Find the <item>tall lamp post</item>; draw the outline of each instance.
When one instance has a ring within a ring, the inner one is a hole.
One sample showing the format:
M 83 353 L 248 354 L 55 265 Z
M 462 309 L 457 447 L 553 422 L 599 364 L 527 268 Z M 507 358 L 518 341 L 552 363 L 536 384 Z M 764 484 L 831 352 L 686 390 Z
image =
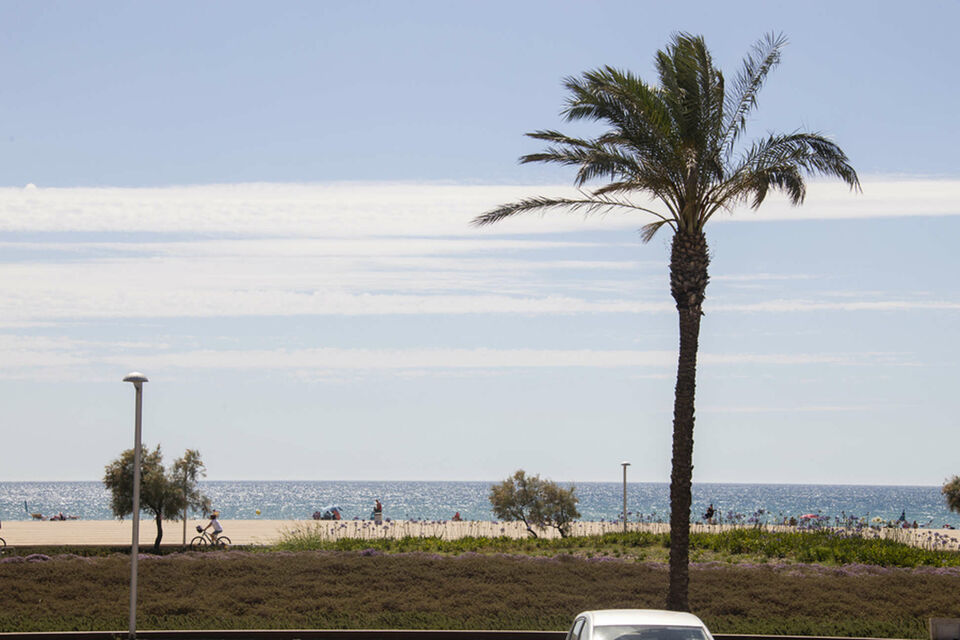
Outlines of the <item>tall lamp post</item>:
M 632 463 L 625 461 L 621 463 L 623 470 L 623 530 L 625 534 L 627 531 L 627 468 Z
M 135 427 L 133 481 L 133 520 L 132 529 L 130 601 L 129 624 L 129 638 L 133 640 L 136 636 L 136 613 L 139 525 L 140 507 L 139 503 L 140 493 L 141 424 L 142 420 L 142 384 L 148 381 L 147 377 L 138 372 L 131 372 L 122 381 L 133 383 L 136 392 L 135 411 Z

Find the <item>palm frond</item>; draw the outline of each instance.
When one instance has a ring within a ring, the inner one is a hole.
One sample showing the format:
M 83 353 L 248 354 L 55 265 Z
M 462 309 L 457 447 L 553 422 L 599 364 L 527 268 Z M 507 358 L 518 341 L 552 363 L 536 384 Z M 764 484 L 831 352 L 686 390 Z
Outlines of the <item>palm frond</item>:
M 718 129 L 719 116 L 722 112 L 722 76 L 713 65 L 711 56 L 702 37 L 679 32 L 665 51 L 658 52 L 656 63 L 661 82 L 664 99 L 671 113 L 679 138 L 687 149 L 701 153 L 709 147 L 708 141 Z
M 564 85 L 571 92 L 562 115 L 569 121 L 584 119 L 607 122 L 612 127 L 598 142 L 608 143 L 615 138 L 617 144 L 633 149 L 637 154 L 656 157 L 660 163 L 668 162 L 672 154 L 672 126 L 669 113 L 657 92 L 628 72 L 622 72 L 610 67 L 584 73 L 580 78 L 567 78 Z
M 580 77 L 567 77 L 563 83 L 570 95 L 561 114 L 569 121 L 585 119 L 596 121 L 606 120 L 625 129 L 632 119 L 641 118 L 651 127 L 664 134 L 663 125 L 669 125 L 669 116 L 657 90 L 649 86 L 634 74 L 607 66 L 600 69 L 586 72 Z
M 725 125 L 722 140 L 722 146 L 728 154 L 732 152 L 734 144 L 746 127 L 747 117 L 757 104 L 757 95 L 770 71 L 780 63 L 782 49 L 788 42 L 783 34 L 768 33 L 764 38 L 754 44 L 752 53 L 745 58 L 732 91 L 725 98 Z
M 668 220 L 660 220 L 647 224 L 641 228 L 641 238 L 643 243 L 647 243 L 651 241 L 655 235 L 664 225 L 668 225 L 676 230 L 676 227 L 672 221 Z
M 559 164 L 579 167 L 575 181 L 578 187 L 593 179 L 604 177 L 614 180 L 620 180 L 635 175 L 640 169 L 633 157 L 625 154 L 623 149 L 610 145 L 599 145 L 591 142 L 589 145 L 562 147 L 549 147 L 542 152 L 525 155 L 519 159 L 522 164 L 535 162 Z
M 667 178 L 660 178 L 654 171 L 635 176 L 628 180 L 611 182 L 594 190 L 591 194 L 597 198 L 616 198 L 625 197 L 638 192 L 647 192 L 661 202 L 668 210 L 670 217 L 677 218 L 680 208 L 677 204 L 679 195 L 676 191 L 674 183 Z M 663 217 L 659 214 L 655 213 L 659 217 Z
M 702 130 L 701 135 L 701 156 L 715 152 L 722 128 L 724 108 L 724 81 L 722 73 L 714 67 L 711 55 L 702 37 L 692 39 L 692 51 L 695 61 L 695 74 L 699 87 L 698 121 Z
M 806 196 L 805 176 L 812 175 L 839 177 L 853 189 L 860 189 L 858 177 L 844 152 L 834 143 L 816 132 L 772 135 L 744 149 L 735 163 L 733 159 L 750 114 L 757 107 L 757 96 L 771 70 L 777 66 L 786 38 L 770 33 L 755 44 L 729 90 L 702 37 L 678 32 L 654 60 L 660 83 L 650 86 L 633 73 L 606 66 L 564 80 L 569 95 L 562 113 L 567 121 L 588 120 L 604 124 L 606 129 L 595 138 L 579 138 L 549 129 L 526 134 L 549 145 L 543 150 L 520 158 L 521 163 L 543 162 L 576 167 L 575 183 L 580 189 L 593 182 L 606 182 L 580 198 L 532 198 L 500 207 L 475 218 L 473 224 L 482 226 L 521 213 L 565 208 L 588 213 L 619 209 L 649 213 L 656 219 L 642 229 L 645 242 L 666 225 L 678 230 L 698 231 L 715 212 L 745 202 L 760 207 L 771 190 L 783 192 L 793 204 L 800 204 Z M 634 204 L 633 197 L 641 192 L 659 202 L 664 213 Z
M 745 156 L 740 166 L 744 171 L 761 174 L 768 171 L 777 171 L 788 166 L 793 166 L 809 175 L 820 175 L 839 178 L 846 183 L 854 190 L 860 190 L 860 185 L 857 175 L 845 153 L 832 141 L 818 133 L 796 132 L 791 134 L 769 136 L 766 140 L 755 144 Z M 793 204 L 801 204 L 802 198 L 798 200 L 792 200 Z
M 591 146 L 594 142 L 587 140 L 568 136 L 560 132 L 553 130 L 538 130 L 538 131 L 527 133 L 526 136 L 534 139 L 573 146 L 580 146 L 584 147 Z
M 678 172 L 678 183 L 682 185 L 683 199 L 689 202 L 699 202 L 711 185 L 723 179 L 725 167 L 721 152 L 722 131 L 724 107 L 724 80 L 721 72 L 714 67 L 710 54 L 702 37 L 679 32 L 665 50 L 658 53 L 656 63 L 661 82 L 661 92 L 673 119 L 675 134 L 674 160 L 682 165 Z
M 703 215 L 704 224 L 720 207 L 730 208 L 735 204 L 750 199 L 752 209 L 761 205 L 770 189 L 778 190 L 785 194 L 793 205 L 802 204 L 806 194 L 804 175 L 820 175 L 840 178 L 853 190 L 860 191 L 859 179 L 846 154 L 832 141 L 817 133 L 796 132 L 791 134 L 771 135 L 765 139 L 754 143 L 744 154 L 740 162 L 728 179 L 716 186 L 709 196 L 713 204 Z
M 660 180 L 681 181 L 684 167 L 677 159 L 668 112 L 658 94 L 632 74 L 608 67 L 584 73 L 580 78 L 567 78 L 566 84 L 571 93 L 565 114 L 569 120 L 586 118 L 606 121 L 612 127 L 594 140 L 573 138 L 552 130 L 537 131 L 527 135 L 536 139 L 558 143 L 542 152 L 521 157 L 521 163 L 545 162 L 579 166 L 575 184 L 582 186 L 593 179 L 606 178 L 616 181 L 634 180 L 655 168 Z
M 514 203 L 503 205 L 474 218 L 470 223 L 474 226 L 487 226 L 506 218 L 525 213 L 538 212 L 544 213 L 553 209 L 565 209 L 571 211 L 582 211 L 586 214 L 592 214 L 622 208 L 649 213 L 666 220 L 662 215 L 654 211 L 627 201 L 603 197 L 595 197 L 588 195 L 581 199 L 538 197 L 527 198 Z

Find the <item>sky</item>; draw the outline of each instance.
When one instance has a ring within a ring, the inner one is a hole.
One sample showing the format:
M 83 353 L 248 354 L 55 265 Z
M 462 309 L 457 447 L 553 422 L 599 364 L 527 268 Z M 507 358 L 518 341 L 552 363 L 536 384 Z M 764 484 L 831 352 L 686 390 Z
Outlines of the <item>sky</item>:
M 803 129 L 827 134 L 845 150 L 862 179 L 862 194 L 837 183 L 813 179 L 800 209 L 772 196 L 760 210 L 734 210 L 706 227 L 712 262 L 701 334 L 694 458 L 694 482 L 938 485 L 959 471 L 960 296 L 954 276 L 960 269 L 960 166 L 953 28 L 960 20 L 958 2 L 659 3 L 593 1 L 573 2 L 128 3 L 4 2 L 0 10 L 0 235 L 0 481 L 99 480 L 107 463 L 133 444 L 134 391 L 122 379 L 130 371 L 144 372 L 143 440 L 173 460 L 189 447 L 201 451 L 210 479 L 395 480 L 500 480 L 519 468 L 562 482 L 618 481 L 626 459 L 631 481 L 668 482 L 678 324 L 667 278 L 669 236 L 640 242 L 640 216 L 551 213 L 475 229 L 472 217 L 520 197 L 571 193 L 570 169 L 518 164 L 517 157 L 541 148 L 523 133 L 549 128 L 589 135 L 597 126 L 562 122 L 563 79 L 603 65 L 629 69 L 653 83 L 653 56 L 677 31 L 702 34 L 728 78 L 764 33 L 785 33 L 790 43 L 762 92 L 746 137 Z

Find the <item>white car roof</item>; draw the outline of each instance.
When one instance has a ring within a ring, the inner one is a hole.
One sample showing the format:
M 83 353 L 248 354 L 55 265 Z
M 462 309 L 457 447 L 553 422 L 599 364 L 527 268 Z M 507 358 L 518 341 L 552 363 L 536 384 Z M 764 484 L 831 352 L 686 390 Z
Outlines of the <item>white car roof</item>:
M 701 620 L 691 613 L 661 610 L 641 609 L 612 609 L 608 610 L 584 611 L 576 617 L 586 617 L 596 626 L 635 625 L 705 627 Z

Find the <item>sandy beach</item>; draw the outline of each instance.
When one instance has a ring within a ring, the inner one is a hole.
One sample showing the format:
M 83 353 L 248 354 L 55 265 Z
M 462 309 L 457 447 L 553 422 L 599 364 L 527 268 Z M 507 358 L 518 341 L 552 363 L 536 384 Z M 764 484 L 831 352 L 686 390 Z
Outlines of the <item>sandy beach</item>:
M 329 539 L 352 538 L 365 539 L 436 536 L 445 539 L 455 539 L 469 536 L 486 537 L 506 536 L 521 538 L 529 535 L 521 523 L 479 521 L 445 522 L 417 521 L 392 521 L 377 525 L 368 520 L 330 521 L 298 520 L 222 520 L 224 532 L 237 545 L 263 545 L 278 542 L 284 533 L 298 531 L 315 533 Z M 57 545 L 129 545 L 132 535 L 132 520 L 83 521 L 4 521 L 0 533 L 10 546 Z M 960 549 L 960 530 L 932 529 L 897 529 L 887 528 L 870 534 L 927 548 Z M 622 531 L 622 524 L 611 522 L 576 522 L 571 527 L 571 535 L 601 535 L 605 533 Z M 183 542 L 183 524 L 178 522 L 164 522 L 163 545 L 177 545 Z M 155 522 L 143 519 L 140 524 L 140 545 L 152 545 L 156 535 Z M 670 530 L 667 524 L 631 523 L 628 530 L 661 533 Z M 693 524 L 692 531 L 715 532 L 731 526 Z M 188 542 L 196 534 L 195 526 L 207 524 L 205 520 L 188 521 L 186 538 Z M 558 537 L 555 530 L 537 531 L 543 537 Z M 773 531 L 782 527 L 768 526 Z
M 132 538 L 132 521 L 128 518 L 122 521 L 114 520 L 19 521 L 3 521 L 0 533 L 9 546 L 56 545 L 129 545 Z M 234 544 L 268 544 L 279 540 L 282 531 L 290 526 L 292 522 L 273 520 L 224 520 L 221 525 Z M 181 544 L 183 540 L 183 522 L 164 522 L 162 544 Z M 139 533 L 140 545 L 151 546 L 156 538 L 156 526 L 154 520 L 141 520 Z M 197 533 L 194 527 L 207 524 L 207 520 L 188 521 L 186 537 L 188 543 Z

